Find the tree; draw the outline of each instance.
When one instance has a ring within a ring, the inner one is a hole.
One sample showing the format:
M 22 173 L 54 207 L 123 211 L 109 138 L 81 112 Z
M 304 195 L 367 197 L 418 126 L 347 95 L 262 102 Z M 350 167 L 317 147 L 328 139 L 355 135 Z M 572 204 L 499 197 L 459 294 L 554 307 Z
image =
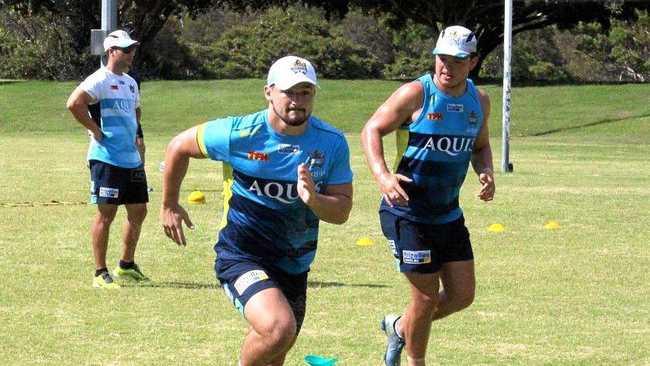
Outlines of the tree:
M 350 7 L 355 6 L 369 12 L 380 12 L 392 15 L 392 26 L 397 27 L 405 26 L 407 20 L 428 26 L 437 33 L 447 25 L 461 24 L 474 31 L 479 39 L 479 49 L 480 63 L 471 76 L 477 78 L 482 62 L 488 54 L 503 42 L 504 8 L 503 0 L 431 0 L 427 1 L 417 0 L 339 0 L 326 2 L 311 0 L 302 0 L 303 4 L 323 7 L 329 16 L 346 14 Z M 581 22 L 599 22 L 604 32 L 610 28 L 610 19 L 635 19 L 635 9 L 650 10 L 650 1 L 604 0 L 513 0 L 513 12 L 512 27 L 513 35 L 529 30 L 544 28 L 551 25 L 557 25 L 560 30 L 570 28 Z M 286 6 L 292 1 L 280 0 L 266 0 L 252 1 L 220 1 L 221 4 L 227 3 L 232 7 L 259 9 L 273 5 Z
M 128 28 L 133 30 L 133 37 L 141 42 L 141 52 L 136 53 L 136 64 L 141 65 L 148 62 L 155 63 L 156 57 L 155 50 L 149 46 L 170 17 L 186 14 L 194 15 L 214 5 L 219 5 L 219 1 L 213 0 L 176 0 L 172 1 L 158 0 L 119 0 L 118 5 L 118 28 Z M 72 39 L 71 46 L 77 54 L 81 54 L 87 51 L 90 44 L 90 29 L 101 27 L 101 1 L 71 0 L 54 1 L 48 0 L 0 0 L 0 7 L 7 7 L 24 16 L 28 17 L 35 14 L 48 13 L 55 17 L 60 17 L 66 20 L 65 25 Z

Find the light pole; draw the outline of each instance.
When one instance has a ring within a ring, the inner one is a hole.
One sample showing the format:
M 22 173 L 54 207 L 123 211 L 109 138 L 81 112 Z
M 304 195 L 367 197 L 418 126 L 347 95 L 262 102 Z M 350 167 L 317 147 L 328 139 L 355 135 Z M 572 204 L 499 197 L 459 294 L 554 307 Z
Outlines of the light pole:
M 509 159 L 510 145 L 510 123 L 511 101 L 511 64 L 512 42 L 512 0 L 505 0 L 504 19 L 504 47 L 503 84 L 502 119 L 502 162 L 501 164 L 502 172 L 507 173 L 513 171 L 513 166 Z

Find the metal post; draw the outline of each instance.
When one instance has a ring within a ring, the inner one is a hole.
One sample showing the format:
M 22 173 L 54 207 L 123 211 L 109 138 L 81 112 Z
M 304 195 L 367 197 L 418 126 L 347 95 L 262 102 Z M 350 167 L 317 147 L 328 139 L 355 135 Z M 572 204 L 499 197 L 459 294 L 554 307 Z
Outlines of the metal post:
M 117 0 L 102 0 L 101 27 L 104 34 L 104 37 L 117 28 Z M 107 61 L 105 53 L 100 57 L 100 66 L 105 65 Z
M 116 29 L 117 25 L 117 0 L 102 0 L 102 8 L 101 25 L 101 29 L 107 32 L 107 34 Z
M 503 84 L 502 122 L 502 162 L 501 167 L 503 172 L 513 172 L 513 166 L 510 162 L 509 158 L 510 124 L 511 100 L 511 62 L 512 40 L 512 0 L 505 0 L 504 29 L 504 47 Z

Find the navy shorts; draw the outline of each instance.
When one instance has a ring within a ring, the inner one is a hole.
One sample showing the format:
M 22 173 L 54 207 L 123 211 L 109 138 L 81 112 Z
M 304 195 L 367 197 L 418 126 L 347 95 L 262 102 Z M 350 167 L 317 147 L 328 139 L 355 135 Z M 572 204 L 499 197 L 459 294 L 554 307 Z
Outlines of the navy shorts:
M 434 273 L 439 271 L 444 263 L 448 262 L 473 260 L 473 253 L 469 234 L 462 216 L 457 220 L 443 224 L 426 224 L 414 222 L 386 211 L 380 211 L 380 220 L 383 233 L 387 239 L 399 268 L 400 272 Z
M 91 178 L 90 195 L 90 203 L 95 204 L 111 204 L 115 205 L 128 204 L 137 204 L 146 203 L 149 201 L 146 175 L 143 167 L 140 167 L 131 169 L 118 167 L 101 161 L 91 160 L 89 164 Z
M 307 283 L 308 272 L 293 275 L 252 261 L 244 260 L 225 260 L 217 259 L 215 263 L 215 271 L 224 291 L 237 310 L 243 315 L 246 304 L 251 297 L 260 291 L 270 288 L 278 288 L 285 296 L 293 312 L 296 322 L 296 335 L 300 330 L 305 316 Z

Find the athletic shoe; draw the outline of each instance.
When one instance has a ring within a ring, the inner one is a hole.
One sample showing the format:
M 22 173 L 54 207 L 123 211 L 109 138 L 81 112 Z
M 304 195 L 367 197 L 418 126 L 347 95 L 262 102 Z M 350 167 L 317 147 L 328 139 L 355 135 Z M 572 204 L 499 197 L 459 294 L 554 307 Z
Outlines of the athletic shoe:
M 119 289 L 121 286 L 115 282 L 108 271 L 106 271 L 101 273 L 93 278 L 93 287 L 98 288 L 115 289 Z
M 135 262 L 132 267 L 128 269 L 124 269 L 118 265 L 113 272 L 116 279 L 124 280 L 137 281 L 135 282 L 149 281 L 150 279 L 143 274 Z
M 384 358 L 384 364 L 387 366 L 400 366 L 400 361 L 401 353 L 404 347 L 405 343 L 404 339 L 397 334 L 395 327 L 395 325 L 400 316 L 392 314 L 388 314 L 381 321 L 381 330 L 387 335 L 387 346 Z

